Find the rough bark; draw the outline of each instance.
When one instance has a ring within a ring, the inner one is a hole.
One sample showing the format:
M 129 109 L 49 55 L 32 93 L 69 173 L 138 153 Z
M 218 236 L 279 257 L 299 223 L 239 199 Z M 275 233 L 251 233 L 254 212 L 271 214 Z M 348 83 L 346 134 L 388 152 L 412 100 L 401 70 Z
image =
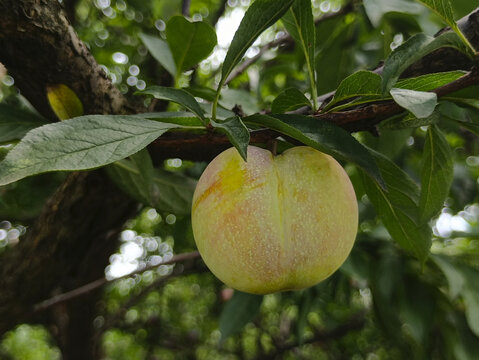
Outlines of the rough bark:
M 89 348 L 95 305 L 100 292 L 93 293 L 89 298 L 71 302 L 39 315 L 32 312 L 34 304 L 59 292 L 70 290 L 102 276 L 109 257 L 116 245 L 119 232 L 123 224 L 135 210 L 135 204 L 114 186 L 101 171 L 86 173 L 72 173 L 45 207 L 42 213 L 18 245 L 4 253 L 0 261 L 0 334 L 23 322 L 39 322 L 48 326 L 56 338 L 65 359 L 89 359 Z M 113 85 L 77 36 L 68 22 L 57 0 L 1 0 L 0 5 L 0 60 L 14 78 L 17 87 L 39 112 L 51 120 L 56 120 L 46 98 L 46 87 L 51 84 L 65 84 L 75 91 L 84 105 L 85 113 L 125 114 L 140 110 L 133 107 Z
M 121 114 L 136 111 L 112 84 L 86 47 L 78 38 L 68 20 L 59 2 L 50 0 L 1 0 L 0 5 L 0 60 L 14 77 L 17 87 L 39 112 L 50 119 L 55 119 L 46 97 L 46 89 L 48 85 L 65 84 L 77 94 L 84 105 L 85 113 Z

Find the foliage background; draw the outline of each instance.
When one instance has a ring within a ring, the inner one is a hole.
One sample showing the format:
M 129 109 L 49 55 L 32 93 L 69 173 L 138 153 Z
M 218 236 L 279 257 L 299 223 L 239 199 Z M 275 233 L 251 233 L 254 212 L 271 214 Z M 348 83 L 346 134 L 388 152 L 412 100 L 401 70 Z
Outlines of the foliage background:
M 133 276 L 109 282 L 105 288 L 93 322 L 99 357 L 105 359 L 261 359 L 274 358 L 297 359 L 476 359 L 479 355 L 479 257 L 479 204 L 478 200 L 479 146 L 476 135 L 446 119 L 466 115 L 479 125 L 479 93 L 477 84 L 455 95 L 477 101 L 474 106 L 461 108 L 445 101 L 439 126 L 452 150 L 454 176 L 443 209 L 429 222 L 433 232 L 431 254 L 424 262 L 412 257 L 393 241 L 366 194 L 359 170 L 349 163 L 343 162 L 354 184 L 360 206 L 360 224 L 356 245 L 346 263 L 332 277 L 309 289 L 257 297 L 239 293 L 224 287 L 199 261 L 160 266 Z M 220 79 L 219 67 L 228 47 L 219 36 L 214 53 L 191 70 L 170 75 L 142 42 L 145 34 L 165 39 L 166 24 L 172 16 L 181 14 L 183 4 L 188 3 L 188 17 L 221 27 L 221 21 L 236 21 L 250 5 L 249 1 L 185 1 L 79 0 L 70 14 L 75 30 L 116 86 L 129 97 L 139 99 L 135 92 L 153 85 L 188 87 L 196 90 L 215 89 Z M 366 0 L 362 2 L 312 1 L 314 17 L 322 19 L 316 26 L 315 65 L 317 72 L 317 94 L 323 94 L 336 89 L 344 78 L 360 69 L 373 69 L 396 48 L 413 35 L 422 32 L 431 36 L 446 25 L 441 18 L 423 5 L 410 1 Z M 153 207 L 145 201 L 137 215 L 125 224 L 117 249 L 105 271 L 108 280 L 169 259 L 174 255 L 195 250 L 189 217 L 189 194 L 206 163 L 171 158 L 156 164 L 163 191 Z M 254 64 L 231 81 L 219 104 L 229 110 L 239 103 L 246 116 L 271 107 L 274 100 L 287 88 L 293 87 L 312 97 L 302 48 L 289 41 L 264 53 Z M 0 189 L 0 255 L 5 256 L 20 241 L 47 198 L 66 177 L 61 173 L 49 173 L 25 179 Z M 380 128 L 378 137 L 365 130 L 354 134 L 358 140 L 387 157 L 407 173 L 416 183 L 420 183 L 428 131 L 426 125 L 401 129 Z M 3 335 L 0 345 L 0 359 L 61 359 L 61 354 L 51 330 L 43 326 L 23 324 Z M 1 104 L 32 109 L 15 87 L 15 79 L 6 73 L 2 76 Z M 263 33 L 246 55 L 250 59 L 264 46 L 286 32 L 280 21 Z M 182 109 L 177 105 L 141 96 L 141 101 L 156 111 Z M 452 1 L 455 18 L 459 18 L 475 9 L 469 0 Z M 15 145 L 4 143 L 0 148 L 1 158 Z

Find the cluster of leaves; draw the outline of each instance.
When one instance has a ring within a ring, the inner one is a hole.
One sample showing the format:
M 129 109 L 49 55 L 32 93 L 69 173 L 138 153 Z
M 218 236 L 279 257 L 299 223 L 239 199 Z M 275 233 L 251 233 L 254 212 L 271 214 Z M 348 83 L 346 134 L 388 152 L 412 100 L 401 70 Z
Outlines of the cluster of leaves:
M 266 129 L 276 131 L 280 150 L 302 142 L 346 163 L 360 202 L 360 231 L 355 249 L 341 271 L 322 284 L 302 292 L 261 297 L 236 292 L 222 307 L 221 286 L 207 273 L 178 278 L 129 309 L 138 315 L 124 316 L 105 336 L 105 350 L 114 355 L 119 349 L 112 345 L 134 333 L 133 344 L 140 344 L 141 355 L 155 339 L 165 339 L 150 354 L 171 356 L 173 350 L 207 359 L 228 355 L 246 358 L 262 358 L 299 348 L 306 358 L 318 352 L 307 344 L 330 342 L 325 353 L 346 355 L 391 354 L 391 358 L 430 358 L 444 354 L 444 358 L 475 359 L 479 345 L 479 290 L 474 280 L 478 276 L 477 245 L 471 234 L 478 231 L 478 221 L 469 221 L 469 232 L 456 236 L 469 242 L 466 251 L 447 244 L 456 240 L 432 231 L 431 223 L 447 205 L 456 212 L 477 207 L 477 165 L 468 164 L 477 160 L 477 144 L 468 139 L 479 134 L 479 103 L 477 85 L 438 98 L 439 89 L 476 74 L 462 70 L 400 78 L 408 67 L 437 49 L 451 47 L 473 58 L 475 51 L 456 25 L 451 5 L 447 0 L 422 1 L 453 30 L 434 37 L 419 32 L 426 10 L 422 6 L 405 0 L 391 5 L 387 1 L 365 0 L 361 12 L 346 13 L 315 25 L 310 0 L 256 0 L 249 6 L 229 48 L 216 83 L 213 75 L 201 85 L 189 70 L 210 55 L 217 41 L 213 27 L 204 21 L 192 22 L 182 16 L 168 16 L 163 38 L 140 29 L 137 36 L 162 69 L 170 74 L 176 87 L 150 86 L 136 94 L 177 104 L 177 110 L 133 115 L 83 115 L 75 94 L 60 85 L 49 90 L 50 103 L 62 122 L 49 123 L 32 110 L 0 103 L 0 143 L 11 144 L 0 166 L 1 197 L 29 187 L 46 172 L 94 169 L 103 166 L 118 186 L 144 205 L 154 207 L 163 214 L 173 213 L 183 219 L 176 224 L 174 251 L 190 250 L 193 242 L 188 218 L 192 193 L 202 165 L 187 164 L 175 172 L 154 166 L 146 146 L 167 132 L 203 134 L 223 132 L 245 160 L 251 131 Z M 278 52 L 272 60 L 260 64 L 262 76 L 256 92 L 262 99 L 270 98 L 270 112 L 241 115 L 221 105 L 224 85 L 248 87 L 254 82 L 247 74 L 233 80 L 229 78 L 257 37 L 280 19 L 295 45 L 291 53 Z M 378 139 L 363 131 L 354 136 L 339 126 L 321 120 L 322 114 L 333 114 L 386 102 L 395 103 L 400 110 L 378 125 Z M 364 44 L 376 45 L 382 29 L 387 29 L 384 38 L 399 33 L 408 38 L 391 52 L 389 42 L 373 55 Z M 115 288 L 106 295 L 110 303 L 105 312 L 118 312 L 118 306 L 131 294 L 117 295 Z M 52 189 L 42 186 L 41 194 L 35 191 L 35 204 L 41 204 Z M 370 68 L 384 55 L 388 55 L 380 71 L 363 71 L 366 66 Z M 174 339 L 187 339 L 196 346 L 175 349 Z M 0 202 L 0 215 L 15 217 L 13 208 Z M 240 345 L 226 338 L 243 330 Z M 362 34 L 354 48 L 347 43 L 353 41 L 355 31 Z M 334 89 L 335 94 L 318 101 L 318 95 Z M 150 284 L 139 282 L 133 291 L 140 292 Z M 199 302 L 190 311 L 184 307 L 194 299 Z M 179 88 L 186 75 L 192 84 Z M 352 63 L 353 50 L 362 63 Z M 449 256 L 449 248 L 456 249 L 458 256 Z M 434 239 L 435 255 L 429 254 Z M 364 314 L 374 312 L 374 320 Z

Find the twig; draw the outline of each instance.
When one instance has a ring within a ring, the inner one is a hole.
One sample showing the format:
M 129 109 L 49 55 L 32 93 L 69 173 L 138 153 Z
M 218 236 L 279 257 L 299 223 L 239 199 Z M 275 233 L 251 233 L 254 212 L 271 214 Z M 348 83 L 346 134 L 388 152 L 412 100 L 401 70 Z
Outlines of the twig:
M 77 297 L 84 295 L 109 283 L 118 280 L 130 277 L 134 275 L 140 274 L 146 271 L 154 269 L 162 265 L 167 265 L 179 262 L 195 259 L 200 257 L 199 252 L 193 252 L 175 255 L 169 260 L 160 262 L 159 264 L 149 266 L 144 268 L 114 279 L 108 280 L 105 278 L 101 278 L 75 289 L 65 293 L 60 294 L 39 303 L 34 306 L 34 312 L 38 312 L 43 311 L 51 307 L 70 300 Z
M 238 66 L 232 71 L 226 80 L 224 85 L 226 85 L 232 80 L 242 74 L 247 68 L 253 64 L 267 51 L 272 48 L 292 42 L 293 38 L 287 33 L 266 44 L 260 48 L 258 54 L 251 58 L 245 60 Z M 327 13 L 323 15 L 315 20 L 315 26 L 322 22 L 329 19 L 344 15 L 350 12 L 354 9 L 352 2 L 344 6 L 337 12 Z
M 211 20 L 211 25 L 214 27 L 225 12 L 227 5 L 228 0 L 222 0 L 217 10 L 213 16 Z
M 186 17 L 189 17 L 190 15 L 190 8 L 191 0 L 183 0 L 182 3 L 182 15 Z

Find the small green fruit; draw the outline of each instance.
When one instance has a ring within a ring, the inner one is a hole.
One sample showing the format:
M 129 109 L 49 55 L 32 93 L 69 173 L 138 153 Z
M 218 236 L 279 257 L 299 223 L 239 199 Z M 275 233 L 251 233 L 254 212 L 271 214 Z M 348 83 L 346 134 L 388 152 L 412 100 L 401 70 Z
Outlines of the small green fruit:
M 358 211 L 355 193 L 346 172 L 333 158 L 310 147 L 294 147 L 275 157 L 269 151 L 249 145 L 247 155 L 248 161 L 244 162 L 235 148 L 231 148 L 218 155 L 208 166 L 200 178 L 193 197 L 192 222 L 195 240 L 201 255 L 209 269 L 222 281 L 229 286 L 244 292 L 263 294 L 309 287 L 328 277 L 341 266 L 350 252 L 356 236 L 358 223 Z

